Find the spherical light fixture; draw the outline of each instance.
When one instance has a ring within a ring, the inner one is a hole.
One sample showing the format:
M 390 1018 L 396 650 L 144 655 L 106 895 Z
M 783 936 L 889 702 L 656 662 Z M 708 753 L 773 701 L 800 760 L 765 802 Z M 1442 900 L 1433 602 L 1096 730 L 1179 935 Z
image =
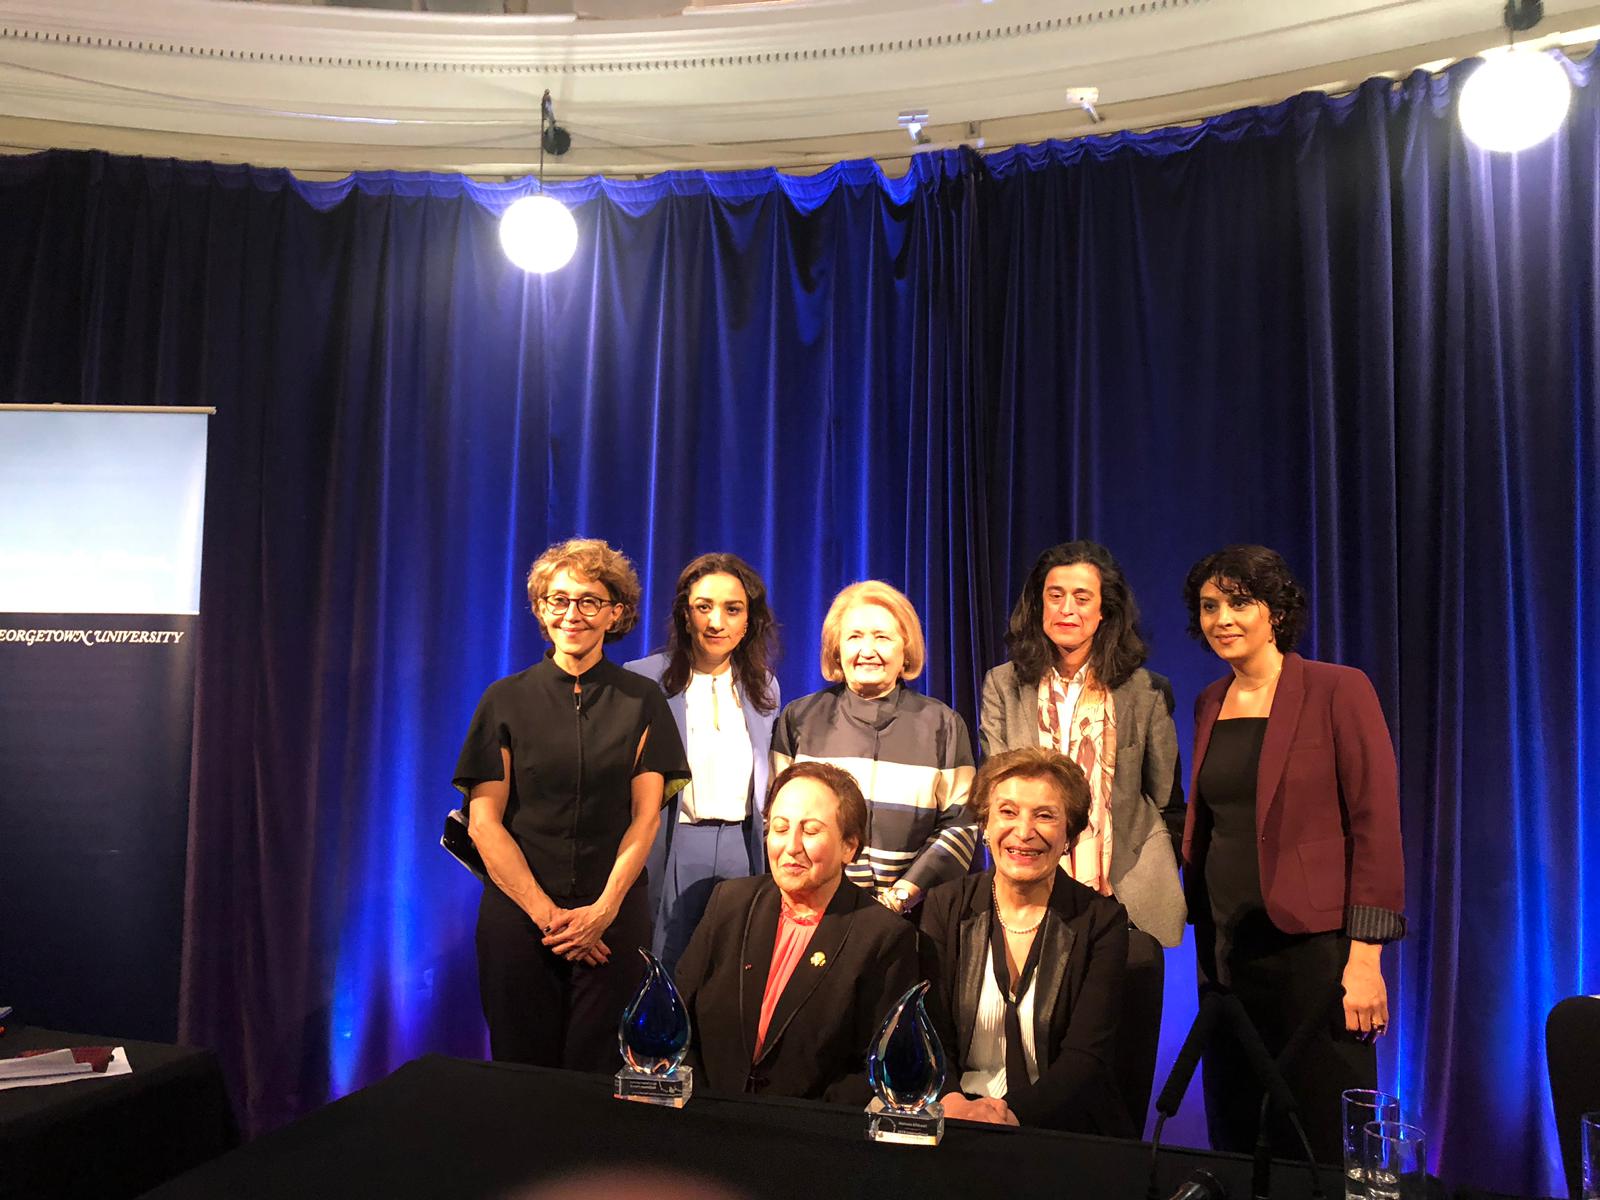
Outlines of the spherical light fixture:
M 527 272 L 543 274 L 558 270 L 570 261 L 576 249 L 578 237 L 576 223 L 570 211 L 558 201 L 546 195 L 541 194 L 520 198 L 505 210 L 500 220 L 499 235 L 503 250 L 513 263 Z
M 1470 75 L 1462 87 L 1459 99 L 1459 115 L 1464 133 L 1474 143 L 1488 151 L 1515 152 L 1534 146 L 1552 136 L 1562 123 L 1570 106 L 1571 84 L 1563 67 L 1548 53 L 1513 49 L 1492 55 Z
M 515 265 L 530 273 L 544 274 L 560 269 L 570 261 L 576 249 L 578 235 L 574 217 L 565 206 L 545 193 L 544 178 L 544 158 L 546 151 L 556 156 L 564 155 L 571 146 L 570 134 L 556 123 L 550 90 L 545 90 L 540 104 L 540 148 L 538 172 L 539 194 L 519 198 L 501 214 L 499 236 L 503 250 Z

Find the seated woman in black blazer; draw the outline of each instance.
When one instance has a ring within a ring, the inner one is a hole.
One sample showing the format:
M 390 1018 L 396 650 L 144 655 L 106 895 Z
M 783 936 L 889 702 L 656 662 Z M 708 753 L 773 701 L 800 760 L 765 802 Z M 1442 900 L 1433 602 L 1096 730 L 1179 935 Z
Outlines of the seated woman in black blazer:
M 841 768 L 814 760 L 792 764 L 774 779 L 766 799 L 766 849 L 771 873 L 719 883 L 676 969 L 677 984 L 690 1013 L 693 1035 L 688 1059 L 702 1088 L 720 1094 L 765 1093 L 865 1106 L 871 1095 L 866 1079 L 865 1051 L 889 1007 L 919 979 L 914 928 L 843 877 L 844 866 L 861 847 L 867 818 L 867 805 L 855 780 Z
M 1086 824 L 1091 794 L 1082 770 L 1060 752 L 1029 746 L 992 756 L 979 770 L 968 805 L 981 823 L 994 863 L 990 871 L 935 887 L 927 894 L 922 913 L 924 973 L 935 981 L 931 1011 L 948 1056 L 944 1106 L 947 1117 L 1124 1136 L 1137 1136 L 1112 1079 L 1111 1064 L 1127 957 L 1128 917 L 1121 903 L 1073 880 L 1058 864 Z

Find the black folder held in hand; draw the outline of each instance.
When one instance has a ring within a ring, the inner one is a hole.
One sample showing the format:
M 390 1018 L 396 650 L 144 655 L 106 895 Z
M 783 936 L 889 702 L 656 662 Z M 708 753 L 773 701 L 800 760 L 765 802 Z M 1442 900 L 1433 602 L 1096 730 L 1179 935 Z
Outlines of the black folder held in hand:
M 448 813 L 444 823 L 444 830 L 439 844 L 463 866 L 485 883 L 489 882 L 488 875 L 480 854 L 470 836 L 466 814 L 462 809 L 453 809 Z

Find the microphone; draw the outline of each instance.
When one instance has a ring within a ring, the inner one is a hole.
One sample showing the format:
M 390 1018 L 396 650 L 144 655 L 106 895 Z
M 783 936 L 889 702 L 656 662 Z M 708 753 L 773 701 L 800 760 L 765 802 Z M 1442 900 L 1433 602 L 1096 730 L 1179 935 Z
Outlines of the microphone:
M 1202 1168 L 1192 1173 L 1172 1195 L 1170 1200 L 1227 1200 L 1228 1193 L 1225 1187 L 1214 1175 Z
M 1156 1100 L 1155 1106 L 1158 1114 L 1151 1141 L 1151 1153 L 1145 1200 L 1159 1200 L 1157 1177 L 1160 1147 L 1165 1120 L 1176 1114 L 1204 1052 L 1214 1035 L 1223 1011 L 1223 994 L 1208 985 L 1202 989 L 1199 1009 L 1166 1081 Z
M 1166 1081 L 1154 1105 L 1163 1118 L 1175 1115 L 1190 1084 L 1204 1052 L 1212 1038 L 1221 1013 L 1224 997 L 1219 991 L 1203 990 L 1198 1011 Z

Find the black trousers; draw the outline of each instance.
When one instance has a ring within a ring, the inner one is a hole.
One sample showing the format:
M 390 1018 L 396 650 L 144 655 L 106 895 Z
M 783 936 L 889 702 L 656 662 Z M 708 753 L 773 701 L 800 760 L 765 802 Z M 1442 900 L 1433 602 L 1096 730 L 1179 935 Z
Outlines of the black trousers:
M 645 876 L 642 871 L 602 939 L 610 952 L 609 962 L 600 967 L 570 963 L 543 947 L 541 931 L 523 911 L 492 884 L 485 886 L 476 928 L 480 991 L 494 1060 L 611 1074 L 622 1066 L 617 1034 L 623 1012 L 646 974 L 638 949 L 649 945 L 651 929 Z M 576 907 L 588 901 L 553 898 L 561 907 Z
M 1310 1038 L 1285 1070 L 1286 1081 L 1297 1102 L 1317 1162 L 1342 1163 L 1341 1092 L 1351 1088 L 1376 1088 L 1376 1050 L 1345 1030 L 1342 1006 L 1336 999 L 1348 954 L 1349 940 L 1338 933 L 1291 935 L 1280 932 L 1258 911 L 1232 931 L 1225 981 L 1237 995 L 1274 1058 L 1303 1024 L 1310 1026 Z M 1226 1028 L 1219 1028 L 1203 1060 L 1203 1081 L 1209 1139 L 1214 1149 L 1246 1153 L 1253 1152 L 1259 1127 L 1259 1111 L 1263 1093 L 1238 1042 Z M 1285 1158 L 1303 1158 L 1304 1151 L 1287 1120 L 1277 1114 L 1269 1123 L 1274 1154 Z M 1202 978 L 1209 965 L 1202 954 Z

